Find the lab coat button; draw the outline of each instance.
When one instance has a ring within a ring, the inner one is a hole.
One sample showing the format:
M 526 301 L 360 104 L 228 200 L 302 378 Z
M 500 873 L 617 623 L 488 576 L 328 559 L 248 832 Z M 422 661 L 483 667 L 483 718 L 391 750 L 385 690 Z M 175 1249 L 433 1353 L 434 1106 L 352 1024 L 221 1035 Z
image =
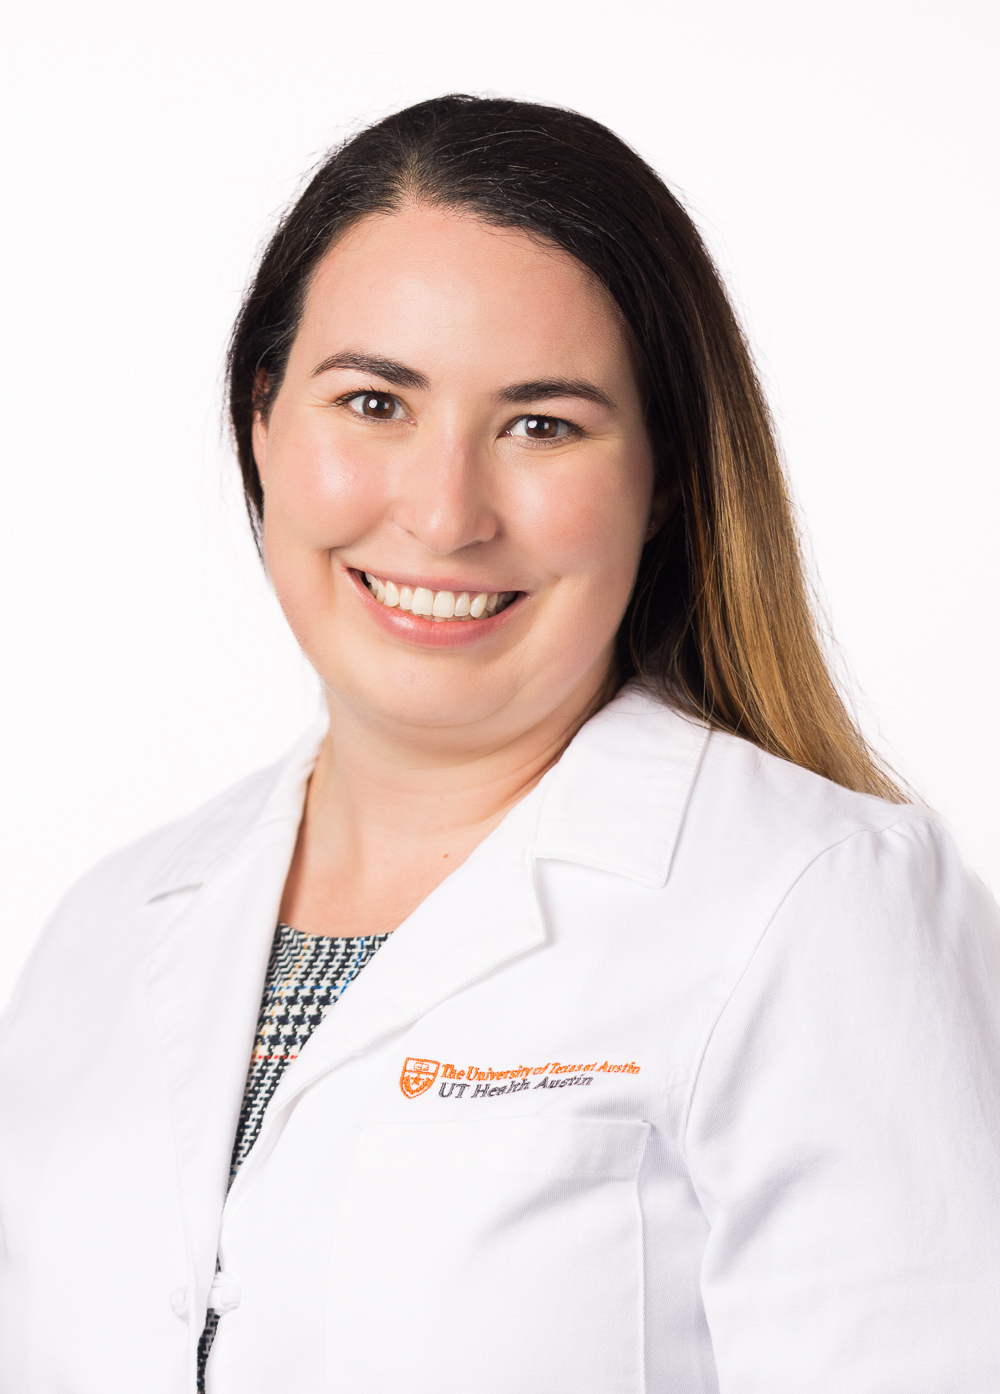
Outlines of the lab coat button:
M 215 1276 L 209 1294 L 208 1307 L 218 1313 L 223 1313 L 233 1310 L 239 1306 L 241 1298 L 241 1285 L 223 1272 L 218 1272 Z
M 170 1304 L 173 1310 L 178 1317 L 182 1318 L 186 1316 L 188 1308 L 187 1288 L 179 1287 L 172 1291 L 170 1298 Z

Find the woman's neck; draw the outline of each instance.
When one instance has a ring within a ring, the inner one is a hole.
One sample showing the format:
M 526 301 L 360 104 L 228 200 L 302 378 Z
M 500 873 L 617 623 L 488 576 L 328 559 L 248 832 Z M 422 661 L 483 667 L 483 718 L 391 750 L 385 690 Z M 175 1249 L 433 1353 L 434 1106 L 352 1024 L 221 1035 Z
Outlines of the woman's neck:
M 476 729 L 404 732 L 354 711 L 350 704 L 329 695 L 330 726 L 309 785 L 305 809 L 281 907 L 281 919 L 305 932 L 344 935 L 383 933 L 396 928 L 436 886 L 462 862 L 556 761 L 579 727 L 610 696 L 604 681 L 575 690 L 560 706 L 512 733 L 499 720 Z

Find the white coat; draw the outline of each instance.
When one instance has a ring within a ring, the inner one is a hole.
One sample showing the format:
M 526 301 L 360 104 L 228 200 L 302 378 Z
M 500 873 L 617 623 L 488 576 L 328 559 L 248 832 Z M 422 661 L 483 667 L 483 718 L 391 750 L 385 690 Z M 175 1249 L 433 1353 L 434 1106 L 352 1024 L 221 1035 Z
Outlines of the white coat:
M 320 734 L 315 731 L 287 761 L 97 867 L 69 896 L 41 941 L 8 1014 L 0 1052 L 0 1388 L 4 1394 L 191 1394 L 196 1345 L 210 1299 L 222 1312 L 207 1382 L 211 1394 L 998 1394 L 1000 1375 L 1000 1043 L 987 959 L 996 949 L 996 911 L 938 824 L 923 811 L 853 794 L 727 735 L 710 734 L 631 689 L 583 728 L 553 771 L 390 938 L 290 1065 L 227 1200 L 227 1171 L 277 910 Z

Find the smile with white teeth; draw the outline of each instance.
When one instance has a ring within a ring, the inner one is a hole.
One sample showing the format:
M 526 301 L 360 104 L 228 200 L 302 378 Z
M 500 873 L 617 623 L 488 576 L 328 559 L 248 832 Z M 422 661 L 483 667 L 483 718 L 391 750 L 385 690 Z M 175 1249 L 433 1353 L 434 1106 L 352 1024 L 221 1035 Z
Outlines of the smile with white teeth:
M 363 576 L 368 589 L 378 602 L 388 608 L 398 608 L 435 622 L 464 621 L 488 618 L 506 608 L 519 592 L 513 591 L 494 593 L 463 591 L 457 594 L 449 590 L 434 591 L 421 587 L 398 586 L 392 581 L 384 582 L 367 571 Z

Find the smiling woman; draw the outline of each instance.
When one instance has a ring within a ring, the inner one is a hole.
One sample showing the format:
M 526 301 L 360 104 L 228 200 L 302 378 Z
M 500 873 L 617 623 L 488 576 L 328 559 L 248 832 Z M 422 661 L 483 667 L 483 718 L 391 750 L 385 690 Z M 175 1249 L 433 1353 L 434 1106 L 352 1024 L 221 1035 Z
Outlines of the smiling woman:
M 330 1394 L 582 1394 L 801 1394 L 802 1389 L 942 1393 L 993 1394 L 1000 1383 L 1000 1255 L 982 1219 L 996 1199 L 1000 1032 L 987 962 L 995 947 L 996 913 L 934 818 L 906 802 L 847 717 L 818 645 L 768 416 L 736 318 L 693 224 L 659 178 L 610 131 L 570 111 L 456 96 L 421 104 L 363 131 L 326 161 L 276 232 L 247 295 L 229 347 L 230 412 L 251 522 L 275 593 L 324 690 L 324 718 L 285 761 L 95 869 L 59 910 L 25 976 L 0 1040 L 0 1377 L 11 1390 L 170 1394 Z

